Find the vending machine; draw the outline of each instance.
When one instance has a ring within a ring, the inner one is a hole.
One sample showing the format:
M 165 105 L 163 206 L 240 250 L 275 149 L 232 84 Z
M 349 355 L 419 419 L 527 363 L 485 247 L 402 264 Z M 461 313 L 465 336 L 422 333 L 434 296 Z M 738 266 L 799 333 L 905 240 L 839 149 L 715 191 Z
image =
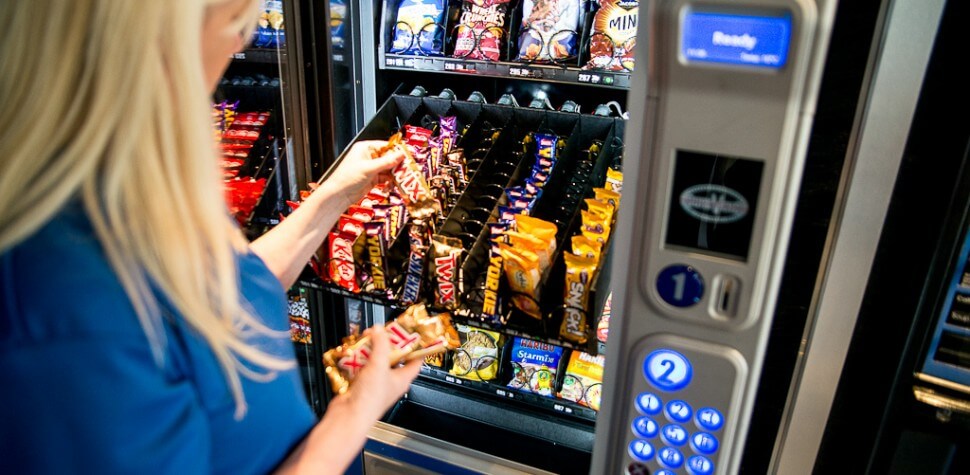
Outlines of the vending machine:
M 410 391 L 373 430 L 353 473 L 649 473 L 657 474 L 808 473 L 827 464 L 844 397 L 843 369 L 856 367 L 854 334 L 873 265 L 944 2 L 841 2 L 821 0 L 667 1 L 334 0 L 330 2 L 294 1 L 303 13 L 308 152 L 300 167 L 308 189 L 354 140 L 388 138 L 397 133 L 418 145 L 415 170 L 426 180 L 430 219 L 378 188 L 346 215 L 297 286 L 308 295 L 317 367 L 316 392 L 330 395 L 322 364 L 324 352 L 369 325 L 389 323 L 416 303 L 451 316 L 460 336 L 460 347 L 426 363 Z M 930 342 L 965 364 L 965 329 L 948 319 Z M 930 360 L 919 380 L 941 386 L 953 361 Z M 877 449 L 870 443 L 852 457 L 858 462 Z M 957 302 L 962 287 L 953 283 L 948 301 Z

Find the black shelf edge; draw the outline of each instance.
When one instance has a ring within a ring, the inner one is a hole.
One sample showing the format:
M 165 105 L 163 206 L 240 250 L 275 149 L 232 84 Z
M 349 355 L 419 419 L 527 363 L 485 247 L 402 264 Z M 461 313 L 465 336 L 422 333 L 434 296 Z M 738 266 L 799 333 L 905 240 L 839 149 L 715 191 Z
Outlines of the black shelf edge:
M 533 80 L 547 82 L 595 86 L 614 89 L 629 90 L 631 74 L 627 72 L 584 70 L 577 67 L 570 67 L 555 65 L 467 60 L 445 57 L 428 57 L 399 55 L 384 53 L 379 63 L 379 69 L 445 73 L 449 74 Z
M 248 48 L 243 51 L 232 55 L 232 59 L 239 62 L 263 64 L 285 64 L 287 57 L 285 51 L 281 49 L 279 50 L 271 48 Z

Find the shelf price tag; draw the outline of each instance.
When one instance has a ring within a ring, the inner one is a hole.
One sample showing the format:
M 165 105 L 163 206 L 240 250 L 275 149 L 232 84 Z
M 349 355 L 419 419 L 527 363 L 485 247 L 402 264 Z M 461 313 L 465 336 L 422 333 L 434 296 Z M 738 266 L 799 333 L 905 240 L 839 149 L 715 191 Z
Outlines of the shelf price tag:
M 510 67 L 509 70 L 509 75 L 514 77 L 537 78 L 542 78 L 543 76 L 542 72 L 538 70 L 533 70 L 528 68 Z

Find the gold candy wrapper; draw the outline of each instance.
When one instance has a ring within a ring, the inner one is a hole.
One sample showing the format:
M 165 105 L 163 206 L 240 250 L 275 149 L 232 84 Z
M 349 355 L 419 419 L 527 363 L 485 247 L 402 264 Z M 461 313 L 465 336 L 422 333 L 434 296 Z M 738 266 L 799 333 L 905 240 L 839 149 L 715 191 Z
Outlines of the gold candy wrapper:
M 566 266 L 564 297 L 565 306 L 564 317 L 560 330 L 560 338 L 579 344 L 585 344 L 588 338 L 588 322 L 587 313 L 589 296 L 597 269 L 598 259 L 570 254 L 563 255 Z
M 428 314 L 424 304 L 417 304 L 410 307 L 403 313 L 385 326 L 392 348 L 391 354 L 387 364 L 394 365 L 402 361 L 425 358 L 460 346 L 459 337 L 451 321 L 450 313 L 442 313 L 432 316 Z M 344 339 L 343 344 L 326 352 L 323 356 L 325 371 L 335 393 L 342 394 L 347 391 L 352 381 L 369 360 L 372 350 L 369 336 L 359 337 L 352 335 Z

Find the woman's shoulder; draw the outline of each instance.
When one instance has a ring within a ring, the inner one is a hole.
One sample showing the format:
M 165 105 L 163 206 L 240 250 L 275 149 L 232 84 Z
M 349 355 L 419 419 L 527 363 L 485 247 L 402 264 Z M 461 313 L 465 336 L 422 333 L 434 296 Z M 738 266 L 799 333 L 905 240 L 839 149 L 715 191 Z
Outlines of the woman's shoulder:
M 80 339 L 105 337 L 113 335 L 144 336 L 133 307 L 94 233 L 92 226 L 80 206 L 68 205 L 27 239 L 0 254 L 0 342 L 20 341 L 25 342 L 66 338 Z

